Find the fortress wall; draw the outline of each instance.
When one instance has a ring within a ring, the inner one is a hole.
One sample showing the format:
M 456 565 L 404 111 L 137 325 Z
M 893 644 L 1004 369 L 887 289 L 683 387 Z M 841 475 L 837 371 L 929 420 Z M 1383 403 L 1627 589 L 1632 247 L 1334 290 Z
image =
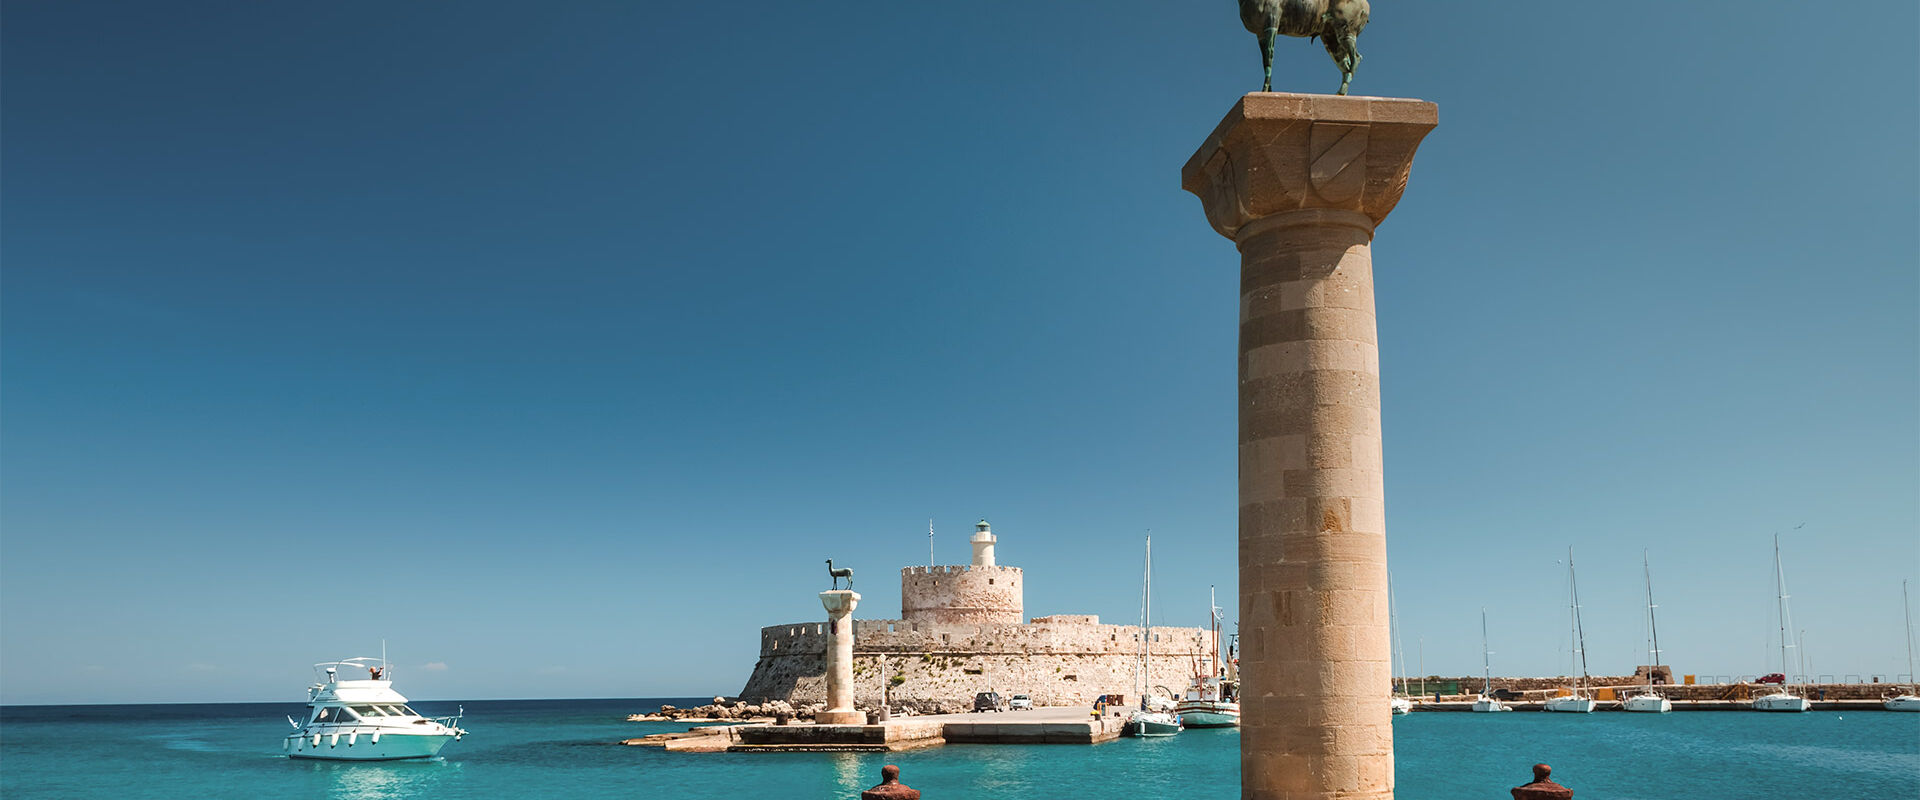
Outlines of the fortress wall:
M 889 698 L 893 706 L 910 705 L 924 709 L 968 703 L 977 691 L 1031 694 L 1039 705 L 1087 705 L 1100 694 L 1119 693 L 1134 696 L 1141 630 L 1135 626 L 1051 622 L 1026 625 L 973 625 L 917 623 L 900 620 L 858 620 L 855 624 L 855 697 L 862 707 L 876 707 Z M 762 698 L 785 699 L 798 704 L 824 701 L 824 639 L 819 622 L 763 628 L 760 658 L 740 697 L 753 701 Z M 1149 683 L 1180 692 L 1189 682 L 1196 662 L 1212 650 L 1212 632 L 1197 628 L 1154 628 Z
M 1023 572 L 1019 568 L 994 566 L 934 566 L 905 568 L 901 570 L 902 613 L 906 620 L 919 623 L 984 624 L 1020 624 L 1023 620 Z

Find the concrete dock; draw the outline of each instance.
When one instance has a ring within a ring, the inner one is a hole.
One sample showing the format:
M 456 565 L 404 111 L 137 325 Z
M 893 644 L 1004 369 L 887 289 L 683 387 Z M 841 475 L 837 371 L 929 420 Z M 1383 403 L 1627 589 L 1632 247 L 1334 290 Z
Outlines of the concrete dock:
M 1095 718 L 1085 707 L 1054 707 L 1022 711 L 911 716 L 894 718 L 882 723 L 857 725 L 792 723 L 783 726 L 769 723 L 697 727 L 683 733 L 667 733 L 622 741 L 622 745 L 655 746 L 678 752 L 889 752 L 950 744 L 1096 744 L 1120 737 L 1125 718 L 1116 714 Z

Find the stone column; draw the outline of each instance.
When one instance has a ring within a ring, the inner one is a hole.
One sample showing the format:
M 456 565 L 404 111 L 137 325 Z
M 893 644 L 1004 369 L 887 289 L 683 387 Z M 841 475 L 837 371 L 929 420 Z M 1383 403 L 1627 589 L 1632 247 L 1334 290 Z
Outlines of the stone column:
M 1377 226 L 1402 197 L 1417 144 L 1437 122 L 1436 105 L 1404 99 L 1258 93 L 1242 97 L 1183 169 L 1183 188 L 1199 196 L 1213 229 L 1235 242 L 1242 255 L 1239 350 L 1239 529 L 1243 798 L 1302 800 L 1392 798 L 1393 784 L 1389 643 L 1379 378 L 1370 245 Z
M 850 590 L 833 590 L 820 593 L 820 598 L 828 614 L 828 640 L 825 656 L 826 710 L 815 715 L 815 724 L 865 724 L 865 715 L 854 708 L 853 649 L 854 638 L 852 614 L 862 596 Z

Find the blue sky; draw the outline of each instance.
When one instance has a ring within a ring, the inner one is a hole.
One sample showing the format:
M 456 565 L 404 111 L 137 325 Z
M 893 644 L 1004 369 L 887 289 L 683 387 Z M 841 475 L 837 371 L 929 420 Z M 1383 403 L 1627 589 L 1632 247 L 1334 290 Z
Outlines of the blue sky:
M 1259 87 L 1257 45 L 1219 3 L 754 4 L 12 3 L 5 10 L 0 420 L 0 703 L 298 699 L 310 663 L 391 648 L 407 693 L 424 698 L 698 695 L 737 692 L 754 661 L 757 627 L 816 618 L 824 558 L 857 568 L 865 617 L 898 613 L 897 567 L 925 561 L 930 516 L 943 562 L 961 562 L 972 521 L 994 520 L 1002 562 L 1027 569 L 1027 612 L 1136 616 L 1141 534 L 1154 530 L 1158 622 L 1202 625 L 1208 584 L 1234 592 L 1236 255 L 1179 187 L 1178 169 L 1240 93 Z M 1797 4 L 1701 1 L 1626 20 L 1592 7 L 1530 2 L 1380 3 L 1364 36 L 1355 93 L 1431 99 L 1442 114 L 1375 249 L 1382 348 L 1390 551 L 1409 670 L 1478 672 L 1480 607 L 1492 610 L 1496 673 L 1553 674 L 1566 662 L 1561 557 L 1575 546 L 1595 672 L 1630 670 L 1643 643 L 1639 553 L 1651 549 L 1666 659 L 1684 673 L 1772 672 L 1772 532 L 1783 531 L 1795 616 L 1818 674 L 1905 673 L 1899 582 L 1920 575 L 1920 299 L 1916 11 L 1911 3 L 1865 2 L 1837 26 Z M 1276 51 L 1275 88 L 1330 92 L 1339 77 L 1318 45 L 1287 39 Z

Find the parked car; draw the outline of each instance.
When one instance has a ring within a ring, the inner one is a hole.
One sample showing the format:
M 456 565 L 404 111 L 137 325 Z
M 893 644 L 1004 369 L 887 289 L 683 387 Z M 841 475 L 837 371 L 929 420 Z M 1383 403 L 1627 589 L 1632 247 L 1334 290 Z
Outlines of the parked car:
M 1511 701 L 1512 700 L 1519 700 L 1523 698 L 1523 694 L 1504 687 L 1492 690 L 1490 694 L 1495 699 Z
M 1014 694 L 1009 701 L 1009 710 L 1032 710 L 1034 706 L 1032 700 L 1029 695 L 1023 694 Z
M 1003 712 L 1008 709 L 1007 702 L 996 692 L 983 692 L 976 694 L 972 711 L 976 713 L 986 711 Z
M 1773 673 L 1757 678 L 1755 682 L 1762 684 L 1784 684 L 1786 679 L 1784 675 L 1780 673 Z

